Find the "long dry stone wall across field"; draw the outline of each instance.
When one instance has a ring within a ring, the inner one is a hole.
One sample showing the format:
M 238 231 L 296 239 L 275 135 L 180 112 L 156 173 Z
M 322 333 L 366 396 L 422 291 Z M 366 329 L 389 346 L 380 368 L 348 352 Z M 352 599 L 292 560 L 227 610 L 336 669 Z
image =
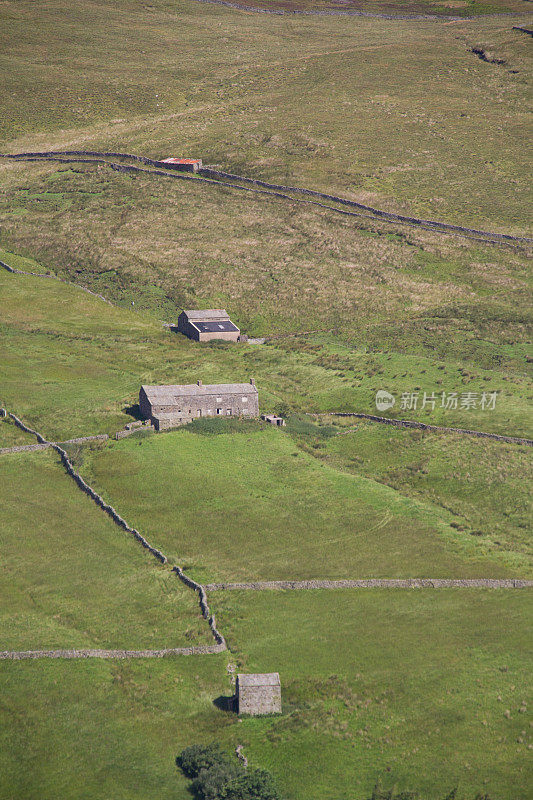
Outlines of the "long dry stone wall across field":
M 113 305 L 109 300 L 102 295 L 96 293 L 80 284 L 75 283 L 59 277 L 45 273 L 39 273 L 19 270 L 14 268 L 2 261 L 0 261 L 0 266 L 7 270 L 9 272 L 15 274 L 19 274 L 52 279 L 67 284 L 74 286 L 91 295 L 98 298 L 111 305 Z
M 52 447 L 59 455 L 63 465 L 80 489 L 90 497 L 104 512 L 108 514 L 116 525 L 133 535 L 135 539 L 159 561 L 163 564 L 167 564 L 167 558 L 161 551 L 154 547 L 141 535 L 137 529 L 131 527 L 118 513 L 111 505 L 107 504 L 103 498 L 84 480 L 71 463 L 65 450 L 56 443 L 49 442 L 39 433 L 25 424 L 13 413 L 9 411 L 9 415 L 20 429 L 35 436 L 40 444 Z M 216 643 L 216 650 L 211 649 L 183 648 L 178 648 L 179 652 L 191 649 L 191 652 L 219 652 L 227 648 L 224 638 L 217 628 L 214 615 L 211 615 L 204 587 L 187 576 L 179 566 L 174 566 L 173 570 L 184 584 L 191 588 L 198 594 L 200 607 L 202 615 L 208 622 L 209 627 Z M 49 651 L 53 652 L 64 652 L 62 651 Z
M 207 168 L 200 169 L 197 176 L 169 171 L 169 167 L 163 162 L 136 155 L 121 153 L 98 153 L 94 151 L 46 151 L 14 154 L 0 154 L 0 157 L 20 161 L 32 161 L 49 160 L 64 163 L 96 163 L 121 172 L 140 172 L 145 174 L 163 176 L 179 179 L 221 185 L 233 189 L 248 191 L 301 203 L 309 203 L 344 215 L 370 218 L 395 224 L 404 224 L 420 227 L 442 233 L 448 233 L 498 242 L 532 243 L 533 238 L 485 231 L 433 220 L 422 219 L 388 212 L 344 198 L 314 190 L 286 185 L 279 185 Z M 290 192 L 327 200 L 345 206 L 358 209 L 358 213 L 342 210 L 313 200 L 298 198 L 285 193 Z M 144 164 L 165 168 L 165 170 L 148 170 L 130 165 L 106 161 L 106 157 L 111 157 L 135 160 Z M 238 181 L 249 185 L 245 186 L 221 181 Z M 76 158 L 61 158 L 73 154 Z M 86 160 L 80 156 L 90 156 Z
M 155 650 L 150 649 L 142 650 L 134 650 L 74 649 L 42 650 L 18 651 L 0 651 L 0 660 L 19 660 L 48 658 L 77 659 L 97 658 L 108 659 L 153 658 L 161 658 L 166 656 L 185 655 L 202 655 L 223 652 L 226 647 L 220 644 L 203 645 L 180 648 L 170 648 Z
M 220 5 L 235 10 L 262 14 L 285 15 L 328 16 L 346 16 L 397 21 L 406 21 L 457 22 L 471 22 L 480 20 L 480 16 L 461 16 L 446 14 L 439 15 L 435 14 L 421 14 L 417 13 L 407 14 L 401 14 L 361 11 L 353 9 L 302 9 L 280 8 L 266 8 L 235 2 L 231 0 L 195 0 L 198 2 Z M 519 12 L 496 12 L 491 14 L 483 15 L 482 19 L 489 17 L 506 17 L 517 16 Z
M 391 588 L 412 589 L 427 588 L 436 589 L 459 588 L 520 589 L 533 587 L 533 580 L 515 579 L 493 579 L 489 578 L 471 579 L 431 579 L 371 579 L 319 580 L 287 581 L 267 581 L 206 584 L 204 588 L 207 592 L 230 590 L 252 590 L 256 591 L 277 590 L 343 589 L 350 588 L 360 589 L 375 588 Z
M 22 445 L 5 448 L 0 448 L 0 455 L 12 453 L 31 451 L 36 451 L 49 448 L 56 443 L 49 442 L 47 443 L 28 445 Z M 104 441 L 109 439 L 108 434 L 98 434 L 100 435 L 95 435 L 83 437 L 79 437 L 62 442 L 58 444 L 73 444 L 82 443 L 90 441 Z
M 384 417 L 362 413 L 352 412 L 323 412 L 319 414 L 312 414 L 309 416 L 333 416 L 357 418 L 372 421 L 397 427 L 402 427 L 428 431 L 448 433 L 461 434 L 481 438 L 488 438 L 493 440 L 528 446 L 533 446 L 533 440 L 526 438 L 508 436 L 473 430 L 432 425 L 415 421 Z M 338 435 L 344 435 L 353 431 L 340 431 Z

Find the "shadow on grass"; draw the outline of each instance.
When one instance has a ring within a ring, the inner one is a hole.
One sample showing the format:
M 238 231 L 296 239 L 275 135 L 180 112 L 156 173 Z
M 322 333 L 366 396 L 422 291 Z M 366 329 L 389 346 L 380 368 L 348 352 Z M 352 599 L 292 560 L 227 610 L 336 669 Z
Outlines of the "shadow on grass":
M 134 404 L 134 405 L 123 408 L 123 412 L 128 415 L 132 417 L 136 420 L 143 420 L 144 418 L 140 410 L 139 404 Z
M 237 703 L 235 695 L 230 696 L 220 696 L 213 700 L 213 705 L 220 710 L 224 711 L 237 713 Z

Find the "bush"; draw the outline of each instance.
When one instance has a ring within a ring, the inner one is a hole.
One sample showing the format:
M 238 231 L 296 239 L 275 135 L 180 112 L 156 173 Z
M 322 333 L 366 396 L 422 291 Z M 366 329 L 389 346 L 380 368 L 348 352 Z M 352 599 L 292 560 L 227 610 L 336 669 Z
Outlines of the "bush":
M 241 764 L 236 760 L 231 761 L 226 757 L 223 756 L 222 760 L 207 769 L 202 769 L 196 779 L 194 780 L 191 788 L 200 800 L 221 800 L 224 796 L 222 793 L 227 785 L 242 776 L 243 768 Z
M 280 796 L 277 791 L 270 773 L 263 770 L 254 770 L 243 774 L 229 782 L 222 790 L 219 796 L 221 800 L 280 800 Z
M 226 763 L 227 757 L 221 750 L 219 744 L 212 744 L 207 746 L 197 745 L 193 745 L 186 748 L 177 756 L 176 763 L 186 776 L 190 778 L 196 778 L 202 770 L 207 770 L 215 766 Z
M 217 417 L 207 417 L 197 418 L 178 429 L 180 430 L 207 436 L 213 435 L 245 433 L 249 434 L 261 431 L 261 426 L 257 420 L 248 418 L 215 416 Z
M 191 786 L 192 793 L 200 800 L 281 800 L 269 772 L 262 770 L 254 770 L 246 771 L 242 763 L 230 755 L 223 752 L 216 743 L 208 746 L 194 745 L 184 749 L 176 759 L 176 763 L 187 776 L 194 779 Z

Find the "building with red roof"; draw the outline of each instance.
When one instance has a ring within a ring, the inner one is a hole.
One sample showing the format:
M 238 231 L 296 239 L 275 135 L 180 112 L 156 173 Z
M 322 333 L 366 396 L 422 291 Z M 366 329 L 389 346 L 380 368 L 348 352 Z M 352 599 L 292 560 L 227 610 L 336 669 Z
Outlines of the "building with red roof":
M 169 157 L 161 160 L 161 163 L 166 165 L 168 168 L 182 170 L 182 171 L 197 172 L 202 167 L 202 163 L 201 159 L 200 159 Z

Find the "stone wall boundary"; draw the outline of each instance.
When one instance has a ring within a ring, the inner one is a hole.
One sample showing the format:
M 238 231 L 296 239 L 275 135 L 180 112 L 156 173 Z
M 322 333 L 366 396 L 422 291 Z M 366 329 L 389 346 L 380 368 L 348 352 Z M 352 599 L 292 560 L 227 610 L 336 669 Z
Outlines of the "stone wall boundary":
M 0 455 L 21 452 L 36 451 L 48 448 L 52 446 L 51 442 L 46 443 L 29 445 L 22 445 L 4 448 L 0 448 Z M 83 437 L 79 437 L 61 442 L 58 444 L 71 444 L 84 443 L 88 441 L 104 441 L 109 439 L 107 433 Z
M 49 658 L 78 659 L 96 658 L 105 659 L 156 658 L 178 655 L 205 655 L 223 652 L 226 648 L 220 644 L 202 645 L 179 648 L 167 648 L 155 650 L 151 649 L 141 650 L 129 650 L 117 649 L 113 650 L 97 649 L 68 649 L 46 650 L 14 651 L 0 651 L 0 660 L 19 660 Z
M 339 213 L 350 216 L 365 216 L 372 219 L 376 217 L 381 221 L 416 226 L 442 233 L 450 233 L 464 236 L 504 242 L 531 243 L 533 239 L 528 237 L 479 230 L 453 224 L 401 215 L 385 211 L 334 195 L 304 188 L 270 183 L 208 168 L 202 168 L 197 172 L 200 177 L 161 170 L 147 170 L 129 165 L 113 163 L 102 159 L 108 156 L 132 159 L 148 165 L 169 168 L 163 162 L 136 155 L 121 153 L 98 153 L 94 151 L 47 151 L 12 154 L 0 154 L 0 158 L 29 161 L 49 160 L 64 163 L 92 163 L 101 164 L 121 172 L 138 172 L 175 178 L 223 185 L 229 188 L 255 192 L 296 202 L 306 202 Z M 286 195 L 288 191 L 328 200 L 343 205 L 358 209 L 359 213 L 344 211 L 313 200 L 304 200 Z M 85 160 L 81 158 L 65 159 L 58 157 L 65 155 L 89 155 L 93 158 Z M 226 180 L 236 180 L 252 186 L 242 186 L 232 183 L 222 183 L 214 178 Z M 362 211 L 369 212 L 362 215 Z
M 240 590 L 265 591 L 274 590 L 352 589 L 371 589 L 375 588 L 396 589 L 418 589 L 429 588 L 433 589 L 464 588 L 513 589 L 533 588 L 533 580 L 521 579 L 494 579 L 490 578 L 462 579 L 413 578 L 405 579 L 379 579 L 353 579 L 327 580 L 315 579 L 295 581 L 286 580 L 227 583 L 212 583 L 204 585 L 206 592 Z
M 62 463 L 68 475 L 73 478 L 78 487 L 94 501 L 98 507 L 108 515 L 116 525 L 129 533 L 162 564 L 168 564 L 168 558 L 158 549 L 151 545 L 137 529 L 131 527 L 118 512 L 101 497 L 83 478 L 75 469 L 66 452 L 59 444 L 47 441 L 42 435 L 22 422 L 13 412 L 7 412 L 19 428 L 35 436 L 39 444 L 51 447 L 59 454 Z M 184 571 L 176 564 L 172 569 L 185 584 L 199 594 L 199 604 L 203 618 L 207 620 L 210 629 L 217 646 L 222 650 L 226 649 L 225 639 L 216 627 L 215 617 L 211 614 L 207 600 L 206 592 L 203 586 L 185 575 Z
M 253 179 L 236 175 L 235 174 L 216 171 L 209 168 L 201 168 L 198 173 L 202 175 L 210 175 L 220 178 L 240 181 L 266 188 L 285 192 L 289 191 L 317 197 L 362 210 L 388 221 L 420 226 L 436 230 L 438 232 L 447 232 L 475 234 L 479 236 L 507 240 L 515 240 L 527 242 L 533 242 L 532 238 L 514 236 L 509 234 L 494 233 L 446 223 L 401 215 L 385 211 L 338 196 L 299 187 L 273 184 L 257 179 Z
M 16 269 L 1 260 L 0 265 L 2 267 L 11 273 L 52 279 L 75 287 L 97 298 L 102 300 L 110 305 L 114 305 L 113 303 L 102 295 L 96 293 L 80 284 L 75 283 L 54 275 L 43 273 L 30 272 Z
M 393 418 L 388 418 L 369 414 L 352 412 L 332 412 L 322 412 L 315 414 L 309 414 L 309 416 L 326 416 L 349 417 L 357 418 L 394 426 L 445 433 L 456 433 L 481 438 L 487 438 L 498 441 L 528 446 L 533 446 L 533 440 L 521 437 L 514 437 L 473 430 L 432 425 L 416 421 Z M 338 435 L 344 435 L 352 431 L 340 431 Z

